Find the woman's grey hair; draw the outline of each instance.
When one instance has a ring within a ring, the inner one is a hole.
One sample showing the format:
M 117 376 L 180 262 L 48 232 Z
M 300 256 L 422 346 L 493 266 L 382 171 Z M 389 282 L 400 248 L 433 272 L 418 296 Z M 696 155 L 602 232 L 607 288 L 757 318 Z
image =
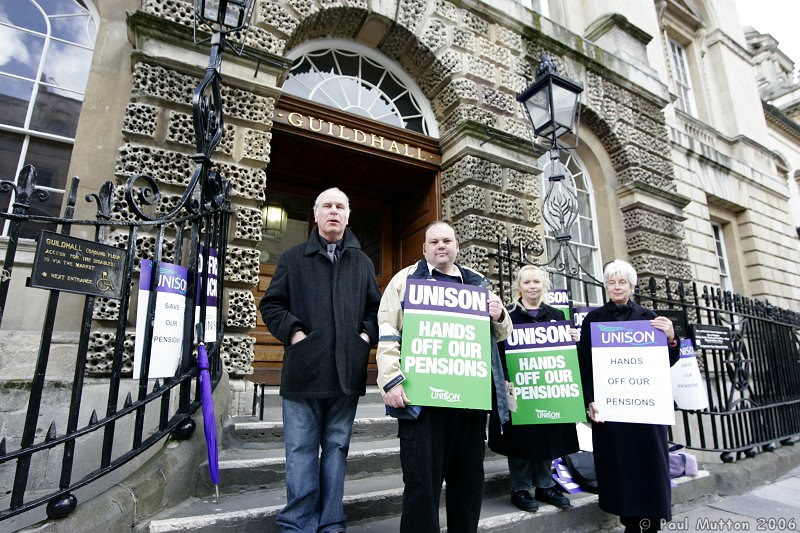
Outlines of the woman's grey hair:
M 524 265 L 517 273 L 515 277 L 513 286 L 514 292 L 514 298 L 515 304 L 521 297 L 521 291 L 520 286 L 522 282 L 537 278 L 541 280 L 543 285 L 540 303 L 541 302 L 547 303 L 547 297 L 551 287 L 549 275 L 547 271 L 539 266 L 531 265 Z
M 332 187 L 321 192 L 317 197 L 314 202 L 313 209 L 313 213 L 316 215 L 318 212 L 320 205 L 320 200 L 322 196 L 326 193 L 331 192 L 335 192 L 340 194 L 345 197 L 346 215 L 349 217 L 350 212 L 349 199 L 345 193 L 336 187 Z
M 616 259 L 606 264 L 603 274 L 604 279 L 604 283 L 614 276 L 620 276 L 626 279 L 630 283 L 631 287 L 635 287 L 637 282 L 637 273 L 630 263 L 620 259 Z

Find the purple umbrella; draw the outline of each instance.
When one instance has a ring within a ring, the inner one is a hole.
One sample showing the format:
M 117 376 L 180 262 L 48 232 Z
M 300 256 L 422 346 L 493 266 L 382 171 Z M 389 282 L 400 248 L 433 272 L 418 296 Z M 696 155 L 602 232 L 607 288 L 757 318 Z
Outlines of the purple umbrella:
M 213 401 L 212 396 L 212 391 L 208 357 L 205 344 L 201 341 L 198 346 L 198 361 L 204 429 L 207 446 L 208 462 L 211 480 L 215 487 L 216 498 L 219 499 L 219 470 L 216 425 Z

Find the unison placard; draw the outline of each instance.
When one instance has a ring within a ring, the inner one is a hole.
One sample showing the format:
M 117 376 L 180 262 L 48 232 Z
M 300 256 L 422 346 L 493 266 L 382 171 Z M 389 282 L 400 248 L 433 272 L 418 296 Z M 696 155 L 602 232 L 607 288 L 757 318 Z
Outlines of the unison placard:
M 671 368 L 674 400 L 679 409 L 694 410 L 701 410 L 709 407 L 709 401 L 705 382 L 700 371 L 691 339 L 682 339 L 680 360 Z
M 206 291 L 206 311 L 203 342 L 213 342 L 217 340 L 217 333 L 216 329 L 218 308 L 217 309 L 218 295 L 218 285 L 219 267 L 218 254 L 216 249 L 210 247 L 208 259 L 208 275 Z M 195 320 L 195 329 L 200 320 L 202 296 L 202 285 L 203 263 L 202 259 L 204 248 L 199 246 L 198 271 L 196 293 Z
M 569 333 L 571 320 L 545 323 L 516 325 L 511 335 L 505 342 L 505 358 L 510 380 L 517 392 L 517 411 L 510 414 L 514 425 L 582 422 L 586 420 L 576 345 Z
M 150 360 L 148 378 L 164 378 L 174 376 L 179 365 L 184 339 L 184 322 L 186 299 L 188 284 L 188 270 L 178 265 L 164 262 L 159 263 L 159 272 L 154 274 L 152 270 L 153 261 L 149 260 L 142 260 L 140 274 L 134 355 L 133 378 L 138 379 L 142 370 L 143 363 L 142 356 L 146 340 L 144 336 L 147 319 L 147 308 L 149 300 L 152 296 L 150 289 L 151 277 L 156 274 L 157 278 L 155 313 L 153 325 Z
M 401 349 L 401 368 L 406 379 L 402 384 L 412 405 L 450 407 L 491 410 L 491 343 L 488 304 L 488 290 L 481 287 L 437 281 L 408 279 L 406 288 Z
M 564 289 L 550 290 L 547 295 L 547 304 L 563 312 L 566 320 L 571 320 L 569 295 L 567 290 Z
M 598 418 L 604 421 L 627 422 L 670 425 L 674 424 L 674 413 L 667 338 L 663 331 L 653 328 L 649 320 L 600 323 L 591 323 L 592 359 L 595 397 L 594 402 L 599 411 Z

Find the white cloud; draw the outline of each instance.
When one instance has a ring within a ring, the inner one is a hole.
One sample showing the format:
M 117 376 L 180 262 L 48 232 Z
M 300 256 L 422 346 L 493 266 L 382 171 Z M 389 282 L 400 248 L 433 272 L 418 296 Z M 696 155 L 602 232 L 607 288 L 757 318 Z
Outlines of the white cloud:
M 19 31 L 0 24 L 0 50 L 3 50 L 0 54 L 0 66 L 7 65 L 12 59 L 22 63 L 30 63 L 32 58 L 25 44 Z M 0 18 L 3 17 L 2 11 L 0 11 Z

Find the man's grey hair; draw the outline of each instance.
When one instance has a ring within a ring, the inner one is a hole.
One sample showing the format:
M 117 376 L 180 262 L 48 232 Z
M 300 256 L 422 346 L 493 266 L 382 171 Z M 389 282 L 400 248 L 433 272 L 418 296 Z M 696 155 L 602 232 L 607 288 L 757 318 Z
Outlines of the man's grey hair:
M 617 259 L 606 264 L 603 274 L 604 278 L 604 283 L 608 281 L 611 278 L 618 275 L 624 278 L 630 283 L 631 287 L 635 287 L 637 282 L 637 273 L 631 264 L 623 260 Z
M 314 214 L 317 215 L 320 205 L 320 200 L 323 195 L 328 192 L 336 192 L 340 194 L 345 197 L 346 215 L 349 217 L 350 212 L 349 199 L 345 193 L 336 187 L 332 187 L 321 192 L 317 197 L 314 202 L 313 209 Z

